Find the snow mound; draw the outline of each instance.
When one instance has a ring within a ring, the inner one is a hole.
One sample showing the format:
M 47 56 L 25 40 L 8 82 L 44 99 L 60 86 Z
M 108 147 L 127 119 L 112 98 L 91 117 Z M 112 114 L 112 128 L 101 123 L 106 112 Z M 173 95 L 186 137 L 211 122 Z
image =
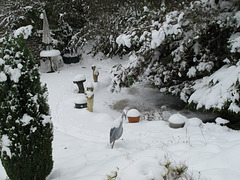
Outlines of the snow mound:
M 225 119 L 219 117 L 215 119 L 215 122 L 219 125 L 223 125 L 229 123 L 229 121 Z
M 141 115 L 140 112 L 136 109 L 130 109 L 127 113 L 127 117 L 139 117 Z
M 182 124 L 186 122 L 187 120 L 188 119 L 184 116 L 180 114 L 174 114 L 170 116 L 168 121 L 173 124 Z
M 82 74 L 77 74 L 79 75 L 76 75 L 73 79 L 74 82 L 81 81 L 82 81 L 86 80 L 86 76 Z
M 188 119 L 186 123 L 188 127 L 189 126 L 198 127 L 202 125 L 202 120 L 198 118 L 191 118 L 189 119 Z
M 44 50 L 40 52 L 40 56 L 43 57 L 50 57 L 59 56 L 60 55 L 60 51 L 58 50 L 53 49 L 51 50 Z

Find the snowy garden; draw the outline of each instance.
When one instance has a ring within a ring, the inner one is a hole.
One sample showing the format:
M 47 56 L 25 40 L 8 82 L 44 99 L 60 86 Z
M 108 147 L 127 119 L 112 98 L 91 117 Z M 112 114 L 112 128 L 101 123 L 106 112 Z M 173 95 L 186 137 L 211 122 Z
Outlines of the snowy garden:
M 59 12 L 58 23 L 54 25 L 54 8 L 64 12 L 69 7 L 68 3 L 63 1 L 64 7 L 53 1 L 33 2 L 34 6 L 23 6 L 24 0 L 21 5 L 26 16 L 0 19 L 5 26 L 12 24 L 10 32 L 4 34 L 0 41 L 1 46 L 0 59 L 0 180 L 36 179 L 57 180 L 166 180 L 182 179 L 187 180 L 238 180 L 240 176 L 240 135 L 239 126 L 240 105 L 239 101 L 240 87 L 240 64 L 239 60 L 240 46 L 240 3 L 234 0 L 228 1 L 201 0 L 188 2 L 184 1 L 179 2 L 153 1 L 146 6 L 142 1 L 137 9 L 134 1 L 129 1 L 130 10 L 121 2 L 117 5 L 110 3 L 106 13 L 98 16 L 98 21 L 88 17 L 96 12 L 92 6 L 101 7 L 103 1 L 94 0 L 87 5 L 81 1 L 71 1 L 75 16 Z M 29 14 L 33 17 L 28 25 L 23 23 L 28 22 Z M 105 32 L 98 31 L 103 23 Z M 38 25 L 36 21 L 43 22 L 43 27 Z M 155 3 L 160 5 L 159 9 L 153 7 Z M 115 10 L 116 15 L 107 14 Z M 75 25 L 74 20 L 83 23 Z M 48 23 L 47 13 L 51 15 Z M 2 18 L 6 15 L 2 12 Z
M 174 129 L 169 127 L 168 119 L 172 114 L 179 114 L 177 110 L 173 112 L 169 111 L 158 112 L 151 103 L 155 100 L 155 96 L 151 97 L 151 91 L 149 87 L 144 87 L 139 84 L 133 85 L 137 89 L 141 89 L 146 93 L 138 97 L 137 103 L 142 102 L 142 106 L 152 107 L 153 117 L 150 121 L 142 115 L 147 112 L 141 112 L 141 118 L 139 123 L 129 123 L 126 119 L 123 123 L 123 134 L 121 138 L 117 140 L 112 150 L 109 141 L 109 134 L 115 120 L 120 117 L 121 112 L 114 110 L 110 107 L 115 102 L 119 101 L 125 98 L 136 100 L 135 94 L 130 92 L 128 88 L 123 88 L 121 92 L 117 94 L 109 92 L 109 86 L 111 82 L 109 75 L 112 66 L 120 61 L 119 59 L 106 59 L 102 60 L 97 56 L 94 60 L 89 56 L 85 56 L 80 63 L 72 65 L 66 65 L 54 73 L 41 73 L 41 82 L 46 83 L 49 93 L 49 102 L 54 129 L 53 153 L 54 161 L 53 170 L 47 179 L 51 180 L 56 179 L 82 179 L 86 180 L 105 179 L 119 179 L 123 180 L 136 179 L 142 180 L 171 178 L 170 172 L 175 173 L 174 169 L 180 169 L 186 167 L 182 176 L 183 179 L 211 179 L 213 180 L 238 179 L 240 174 L 240 161 L 238 154 L 240 146 L 239 143 L 240 133 L 220 125 L 222 118 L 216 118 L 218 123 L 209 123 L 203 124 L 199 118 L 193 117 L 185 117 L 185 124 L 183 128 Z M 79 74 L 84 74 L 86 78 L 85 86 L 90 82 L 94 87 L 94 103 L 93 112 L 89 112 L 86 108 L 78 109 L 74 107 L 75 100 L 81 96 L 78 92 L 78 86 L 73 83 L 73 79 Z M 92 71 L 91 67 L 93 63 L 99 68 L 99 83 L 93 83 Z M 2 166 L 0 166 L 0 178 L 4 180 L 7 177 Z M 139 108 L 139 103 L 134 106 Z M 127 60 L 123 61 L 120 62 L 127 63 Z

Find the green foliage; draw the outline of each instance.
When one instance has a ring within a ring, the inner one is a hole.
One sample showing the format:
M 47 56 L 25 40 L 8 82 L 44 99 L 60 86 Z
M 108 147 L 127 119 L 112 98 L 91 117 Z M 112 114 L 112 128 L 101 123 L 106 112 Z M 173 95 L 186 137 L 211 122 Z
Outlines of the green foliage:
M 47 103 L 47 90 L 46 85 L 42 85 L 40 81 L 40 75 L 35 64 L 35 60 L 31 54 L 22 36 L 18 39 L 6 35 L 1 48 L 0 70 L 1 74 L 0 83 L 0 137 L 1 144 L 0 149 L 0 157 L 7 174 L 11 180 L 34 180 L 44 180 L 51 171 L 53 166 L 52 153 L 53 127 L 49 114 L 49 107 Z
M 107 180 L 117 180 L 118 172 L 119 168 L 117 166 L 117 170 L 112 172 L 111 175 L 107 175 L 109 174 L 105 175 L 107 176 Z
M 178 179 L 182 177 L 187 176 L 185 175 L 188 169 L 188 168 L 185 164 L 173 165 L 173 163 L 167 160 L 164 165 L 163 163 L 162 165 L 167 169 L 167 173 L 163 175 L 164 180 L 173 179 Z M 188 178 L 190 178 L 189 176 Z

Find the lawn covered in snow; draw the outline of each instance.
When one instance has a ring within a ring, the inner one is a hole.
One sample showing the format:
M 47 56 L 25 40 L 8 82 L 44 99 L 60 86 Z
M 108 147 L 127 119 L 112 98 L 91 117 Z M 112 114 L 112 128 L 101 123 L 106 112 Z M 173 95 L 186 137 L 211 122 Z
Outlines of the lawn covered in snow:
M 240 132 L 212 123 L 203 124 L 198 118 L 192 117 L 188 118 L 184 127 L 179 129 L 174 129 L 170 128 L 167 121 L 160 120 L 156 118 L 152 121 L 148 121 L 142 118 L 139 123 L 134 124 L 123 121 L 123 135 L 115 144 L 113 150 L 109 144 L 109 138 L 110 128 L 114 125 L 114 120 L 120 117 L 121 112 L 111 109 L 110 105 L 119 100 L 126 98 L 131 99 L 137 99 L 147 106 L 147 100 L 156 98 L 149 93 L 148 96 L 135 97 L 125 88 L 119 94 L 109 92 L 109 86 L 111 81 L 109 74 L 112 66 L 125 60 L 111 59 L 101 60 L 97 56 L 95 60 L 88 56 L 84 56 L 84 59 L 80 63 L 72 65 L 66 65 L 57 72 L 53 73 L 42 73 L 41 78 L 42 82 L 47 83 L 49 94 L 49 101 L 54 129 L 53 153 L 54 161 L 54 167 L 47 180 L 102 180 L 107 179 L 107 175 L 113 175 L 115 171 L 118 173 L 118 178 L 122 180 L 161 180 L 163 175 L 167 173 L 165 166 L 169 161 L 174 166 L 187 165 L 188 169 L 186 173 L 186 177 L 190 176 L 194 179 L 229 180 L 238 180 L 240 176 L 240 158 L 239 154 L 240 148 Z M 93 63 L 99 68 L 99 83 L 93 83 L 94 87 L 94 109 L 92 113 L 84 109 L 78 109 L 74 108 L 74 102 L 80 96 L 78 93 L 78 87 L 73 83 L 74 77 L 80 74 L 86 75 L 86 83 L 93 82 L 91 67 Z M 2 166 L 0 164 L 0 179 L 6 179 L 6 175 Z M 140 88 L 147 93 L 149 89 L 135 84 L 136 89 Z

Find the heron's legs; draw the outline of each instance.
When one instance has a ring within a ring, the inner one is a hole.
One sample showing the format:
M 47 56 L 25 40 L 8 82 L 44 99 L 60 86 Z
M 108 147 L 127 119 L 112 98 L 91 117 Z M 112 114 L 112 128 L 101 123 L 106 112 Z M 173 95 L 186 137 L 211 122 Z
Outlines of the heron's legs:
M 111 148 L 113 149 L 115 142 L 115 140 L 113 140 L 113 143 Z

